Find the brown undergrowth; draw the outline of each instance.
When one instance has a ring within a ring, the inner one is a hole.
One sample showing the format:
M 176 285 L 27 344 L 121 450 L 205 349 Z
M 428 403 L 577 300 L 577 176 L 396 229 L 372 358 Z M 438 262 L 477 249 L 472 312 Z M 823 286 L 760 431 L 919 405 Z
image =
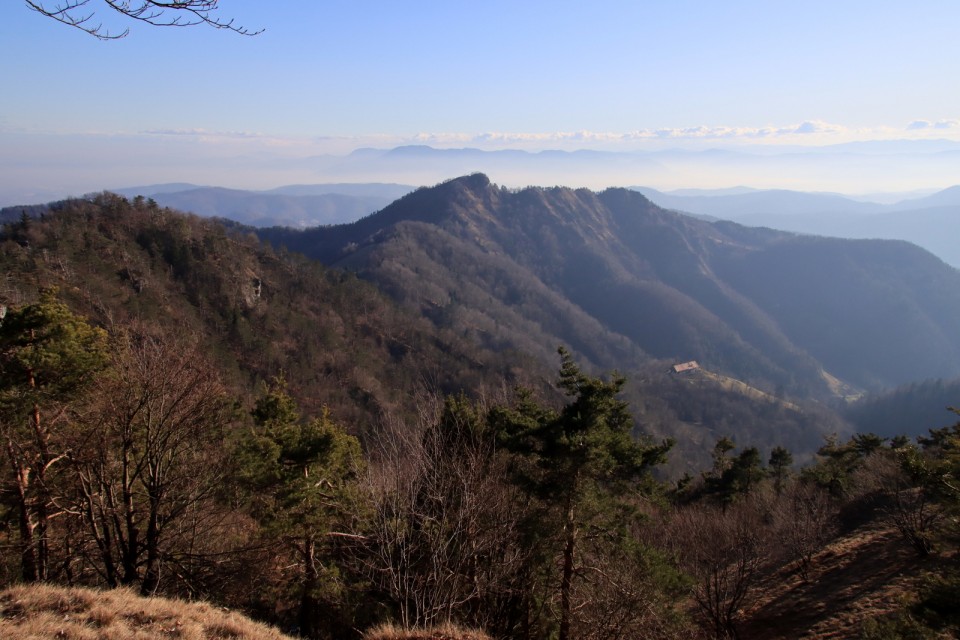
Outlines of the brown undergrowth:
M 127 589 L 101 591 L 78 588 L 67 588 L 44 585 L 10 587 L 0 593 L 0 638 L 15 638 L 25 640 L 155 640 L 175 638 L 182 640 L 286 640 L 290 638 L 271 627 L 253 621 L 240 614 L 219 608 L 204 602 L 186 602 L 161 598 L 144 598 Z
M 424 629 L 405 630 L 391 625 L 383 625 L 370 630 L 363 635 L 363 640 L 491 640 L 490 636 L 480 631 L 463 629 L 454 625 L 447 624 Z

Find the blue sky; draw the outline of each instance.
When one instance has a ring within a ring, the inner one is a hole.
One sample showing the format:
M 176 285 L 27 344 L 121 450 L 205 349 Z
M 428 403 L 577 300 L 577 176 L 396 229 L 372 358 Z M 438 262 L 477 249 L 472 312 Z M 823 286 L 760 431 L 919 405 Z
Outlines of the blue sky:
M 243 160 L 271 154 L 292 158 L 414 143 L 443 147 L 642 150 L 682 147 L 836 144 L 854 140 L 935 138 L 960 141 L 960 86 L 958 80 L 960 5 L 956 0 L 807 2 L 700 1 L 640 2 L 352 2 L 313 0 L 221 0 L 220 14 L 264 33 L 252 38 L 201 27 L 173 29 L 126 23 L 91 0 L 88 6 L 109 29 L 131 28 L 128 38 L 105 43 L 34 13 L 19 0 L 7 0 L 0 5 L 0 169 L 17 164 L 22 156 L 53 186 L 71 181 L 62 171 L 77 158 L 88 158 L 90 175 L 69 188 L 116 186 L 108 174 L 98 186 L 93 165 L 102 154 L 124 157 L 125 181 L 140 157 L 144 182 L 179 179 L 191 182 L 199 167 L 185 167 L 184 155 L 203 159 L 206 182 L 217 179 L 211 163 L 223 163 L 223 184 L 237 178 Z M 157 171 L 165 161 L 184 164 L 181 179 L 172 171 Z M 26 181 L 25 160 L 17 168 Z

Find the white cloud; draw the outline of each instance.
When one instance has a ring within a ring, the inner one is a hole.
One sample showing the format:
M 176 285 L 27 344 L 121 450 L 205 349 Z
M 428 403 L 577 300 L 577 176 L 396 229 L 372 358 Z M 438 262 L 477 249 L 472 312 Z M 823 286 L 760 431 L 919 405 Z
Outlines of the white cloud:
M 325 135 L 279 135 L 256 131 L 219 131 L 200 128 L 154 129 L 133 133 L 97 131 L 74 132 L 54 131 L 18 131 L 25 134 L 62 135 L 125 138 L 145 136 L 158 141 L 179 141 L 234 149 L 243 148 L 252 153 L 265 149 L 291 154 L 344 154 L 361 147 L 386 148 L 404 145 L 426 145 L 444 148 L 476 147 L 487 150 L 500 149 L 537 150 L 548 149 L 653 150 L 670 146 L 689 146 L 696 148 L 714 144 L 761 145 L 771 146 L 781 144 L 810 146 L 858 141 L 944 138 L 960 141 L 960 119 L 943 118 L 938 120 L 918 118 L 905 124 L 855 127 L 813 119 L 793 123 L 756 126 L 697 125 L 677 127 L 641 128 L 621 132 L 611 131 L 578 130 L 538 132 L 520 131 L 382 133 L 331 136 Z
M 449 146 L 454 145 L 475 145 L 487 148 L 500 147 L 525 148 L 557 146 L 564 147 L 600 146 L 605 148 L 610 147 L 641 146 L 646 142 L 702 142 L 719 141 L 752 143 L 776 142 L 795 143 L 832 143 L 845 141 L 845 137 L 857 133 L 857 139 L 869 135 L 870 131 L 854 131 L 841 125 L 813 120 L 781 127 L 766 126 L 762 127 L 697 126 L 673 128 L 639 129 L 626 132 L 580 131 L 534 132 L 484 132 L 476 134 L 450 133 L 419 133 L 407 139 L 407 143 Z
M 198 128 L 191 129 L 159 129 L 143 131 L 142 133 L 146 135 L 161 136 L 184 137 L 211 140 L 234 139 L 248 140 L 252 139 L 263 140 L 275 139 L 271 136 L 259 132 L 237 131 L 215 131 Z
M 472 144 L 489 148 L 497 146 L 523 148 L 556 146 L 565 147 L 642 148 L 645 144 L 666 143 L 705 143 L 718 142 L 749 144 L 786 144 L 817 145 L 869 140 L 922 139 L 936 131 L 941 138 L 946 131 L 960 133 L 960 120 L 942 120 L 935 122 L 916 120 L 905 126 L 884 125 L 856 128 L 820 120 L 808 120 L 783 126 L 744 127 L 699 125 L 689 127 L 641 129 L 621 133 L 588 131 L 527 133 L 523 132 L 486 132 L 474 135 L 458 134 L 418 134 L 416 141 L 431 144 Z

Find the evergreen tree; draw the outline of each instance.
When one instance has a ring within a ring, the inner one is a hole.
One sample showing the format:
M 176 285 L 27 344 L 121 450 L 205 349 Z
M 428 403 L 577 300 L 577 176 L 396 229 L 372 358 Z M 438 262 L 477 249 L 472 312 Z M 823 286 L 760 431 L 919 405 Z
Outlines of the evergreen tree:
M 571 636 L 574 582 L 577 575 L 577 554 L 581 531 L 584 526 L 600 524 L 604 503 L 614 497 L 642 491 L 648 485 L 650 468 L 663 462 L 672 442 L 666 441 L 658 445 L 648 445 L 632 437 L 633 421 L 626 403 L 618 397 L 625 380 L 617 374 L 608 381 L 583 374 L 566 349 L 560 348 L 561 364 L 558 386 L 570 400 L 558 413 L 542 410 L 524 396 L 513 411 L 494 412 L 493 421 L 498 424 L 503 444 L 521 457 L 522 482 L 557 515 L 561 555 L 559 640 L 568 640 Z
M 73 314 L 58 298 L 55 288 L 44 292 L 38 302 L 8 312 L 0 324 L 0 433 L 12 476 L 5 479 L 12 489 L 18 515 L 21 574 L 25 582 L 47 579 L 50 562 L 50 521 L 56 508 L 54 478 L 58 465 L 67 454 L 64 436 L 69 429 L 72 405 L 97 372 L 104 368 L 107 362 L 106 333 Z
M 834 434 L 827 438 L 826 443 L 817 450 L 818 461 L 814 466 L 805 468 L 803 472 L 804 476 L 811 479 L 821 486 L 829 490 L 834 497 L 842 497 L 848 490 L 852 473 L 862 465 L 863 459 L 853 439 L 842 444 Z
M 729 436 L 724 436 L 717 440 L 712 452 L 713 468 L 712 470 L 714 477 L 718 478 L 722 476 L 730 466 L 731 462 L 727 454 L 736 448 L 734 441 Z
M 851 439 L 852 444 L 861 457 L 866 457 L 878 451 L 883 445 L 886 439 L 873 433 L 857 433 Z
M 764 477 L 764 471 L 759 450 L 754 447 L 747 447 L 733 461 L 729 469 L 724 473 L 722 481 L 727 499 L 732 500 L 737 496 L 749 494 Z
M 712 495 L 725 507 L 739 497 L 747 494 L 762 480 L 764 473 L 762 466 L 759 450 L 753 446 L 742 450 L 736 457 L 730 457 L 726 455 L 736 447 L 734 443 L 729 437 L 721 437 L 713 448 L 713 470 L 706 478 L 705 487 L 708 493 Z
M 257 402 L 252 412 L 255 425 L 241 444 L 239 452 L 241 480 L 249 492 L 251 513 L 262 524 L 264 536 L 280 544 L 294 559 L 299 572 L 299 603 L 297 618 L 300 634 L 313 638 L 320 633 L 319 604 L 337 597 L 342 585 L 337 567 L 326 559 L 332 547 L 330 539 L 344 533 L 339 527 L 349 525 L 355 499 L 355 480 L 363 465 L 359 441 L 335 424 L 326 409 L 318 419 L 302 420 L 296 403 L 287 392 L 285 380 L 278 378 Z
M 774 480 L 774 488 L 777 495 L 780 496 L 783 490 L 783 486 L 793 462 L 793 457 L 789 450 L 781 446 L 777 446 L 772 451 L 768 463 L 770 473 Z

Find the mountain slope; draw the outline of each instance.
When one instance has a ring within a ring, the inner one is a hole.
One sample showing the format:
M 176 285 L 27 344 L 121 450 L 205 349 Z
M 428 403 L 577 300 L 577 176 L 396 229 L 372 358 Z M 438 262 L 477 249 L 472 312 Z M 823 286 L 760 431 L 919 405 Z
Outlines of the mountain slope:
M 763 388 L 780 387 L 798 393 L 825 393 L 820 367 L 861 388 L 889 386 L 919 378 L 960 374 L 960 329 L 953 320 L 960 311 L 960 275 L 925 252 L 906 243 L 849 241 L 805 237 L 725 223 L 712 224 L 663 210 L 636 192 L 615 188 L 600 193 L 562 188 L 507 191 L 478 173 L 415 192 L 353 224 L 305 231 L 263 230 L 264 237 L 317 258 L 330 265 L 348 268 L 375 282 L 403 304 L 423 312 L 443 326 L 487 337 L 490 348 L 520 348 L 539 354 L 550 344 L 567 343 L 597 367 L 631 369 L 648 357 L 683 360 L 695 359 Z
M 952 187 L 922 198 L 909 199 L 887 205 L 858 201 L 838 195 L 775 190 L 728 193 L 693 194 L 672 192 L 664 193 L 648 188 L 634 187 L 662 207 L 732 221 L 751 226 L 763 226 L 786 231 L 847 238 L 867 239 L 871 238 L 905 240 L 927 249 L 951 265 L 960 267 L 960 249 L 954 239 L 960 231 L 960 187 Z
M 786 236 L 747 251 L 728 252 L 715 262 L 721 275 L 768 312 L 794 343 L 799 344 L 837 377 L 873 389 L 928 377 L 954 377 L 960 352 L 958 328 L 954 318 L 960 303 L 960 274 L 918 247 L 899 241 L 844 240 L 803 236 Z
M 429 220 L 443 220 L 410 198 L 387 229 L 371 228 L 376 240 L 349 247 L 335 262 L 345 270 L 331 269 L 284 250 L 275 251 L 245 230 L 105 193 L 91 199 L 52 203 L 42 219 L 13 222 L 0 236 L 0 265 L 8 275 L 0 288 L 0 305 L 18 306 L 35 299 L 39 288 L 54 285 L 74 310 L 103 325 L 120 328 L 134 324 L 175 336 L 194 336 L 238 398 L 249 397 L 260 382 L 282 373 L 307 415 L 329 409 L 336 420 L 360 434 L 375 432 L 386 420 L 417 421 L 430 394 L 495 395 L 518 384 L 533 388 L 548 404 L 560 399 L 553 385 L 559 343 L 573 346 L 598 369 L 619 368 L 629 373 L 627 396 L 637 417 L 638 429 L 651 435 L 679 439 L 667 473 L 676 474 L 704 467 L 714 440 L 725 435 L 761 446 L 787 445 L 799 455 L 819 447 L 823 434 L 847 430 L 838 417 L 807 406 L 799 413 L 705 380 L 694 385 L 667 375 L 671 362 L 655 361 L 628 336 L 609 329 L 557 286 L 571 277 L 527 261 L 523 267 L 503 247 L 517 253 L 528 242 L 492 216 L 462 218 L 445 227 Z M 567 251 L 576 251 L 581 229 L 548 233 Z M 350 272 L 351 268 L 377 274 L 377 288 Z M 466 212 L 478 206 L 468 189 L 457 206 Z M 542 197 L 531 191 L 530 207 L 542 209 Z M 581 191 L 568 203 L 579 207 L 577 198 L 593 199 L 595 195 Z M 289 240 L 311 237 L 312 231 L 289 234 Z M 436 198 L 438 192 L 422 189 L 419 197 Z M 499 239 L 476 244 L 480 236 Z M 403 309 L 383 293 L 404 302 Z
M 915 590 L 924 570 L 929 570 L 933 560 L 921 561 L 903 542 L 899 532 L 879 522 L 872 522 L 833 540 L 813 558 L 815 577 L 808 581 L 801 580 L 794 567 L 788 565 L 762 581 L 759 600 L 746 614 L 742 636 L 759 640 L 834 640 L 863 638 L 864 623 L 869 619 L 898 610 Z
M 9 225 L 0 238 L 0 265 L 9 276 L 0 290 L 0 305 L 18 306 L 34 299 L 39 288 L 53 286 L 76 311 L 103 325 L 123 327 L 136 322 L 175 336 L 196 336 L 240 397 L 252 392 L 257 383 L 282 373 L 307 414 L 317 415 L 327 406 L 336 420 L 361 430 L 374 428 L 383 417 L 416 415 L 416 396 L 422 391 L 449 393 L 515 383 L 509 357 L 482 351 L 448 331 L 439 331 L 425 319 L 406 313 L 370 285 L 347 273 L 326 269 L 316 262 L 270 249 L 250 234 L 228 230 L 216 222 L 165 210 L 145 202 L 133 203 L 106 193 L 93 199 L 55 203 L 44 219 Z
M 755 190 L 744 192 L 695 194 L 684 192 L 666 193 L 643 187 L 632 187 L 659 205 L 667 208 L 736 221 L 740 221 L 746 216 L 761 214 L 788 216 L 803 214 L 861 214 L 874 213 L 883 209 L 881 205 L 858 201 L 836 194 L 813 193 L 785 190 Z

